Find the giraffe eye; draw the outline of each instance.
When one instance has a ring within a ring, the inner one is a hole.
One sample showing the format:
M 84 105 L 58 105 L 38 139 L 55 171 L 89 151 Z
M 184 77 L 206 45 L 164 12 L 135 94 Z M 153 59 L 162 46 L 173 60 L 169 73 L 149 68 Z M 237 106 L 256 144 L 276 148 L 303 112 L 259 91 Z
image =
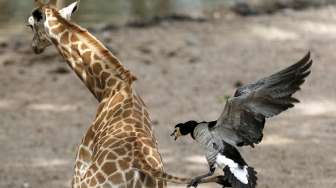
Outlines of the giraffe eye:
M 33 11 L 32 15 L 37 22 L 41 21 L 43 19 L 43 15 L 41 11 L 38 9 L 37 9 Z

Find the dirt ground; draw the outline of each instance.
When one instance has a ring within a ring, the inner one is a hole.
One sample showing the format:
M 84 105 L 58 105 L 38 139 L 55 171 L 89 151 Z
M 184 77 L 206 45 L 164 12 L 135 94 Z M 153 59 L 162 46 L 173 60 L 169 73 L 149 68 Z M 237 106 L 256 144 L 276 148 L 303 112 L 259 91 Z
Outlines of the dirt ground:
M 336 75 L 336 7 L 325 7 L 320 9 L 312 9 L 298 12 L 286 11 L 272 15 L 249 17 L 226 16 L 216 20 L 202 23 L 190 22 L 163 23 L 157 26 L 142 29 L 126 28 L 110 31 L 100 32 L 98 36 L 109 45 L 126 66 L 138 76 L 136 88 L 149 106 L 166 171 L 172 174 L 189 177 L 204 173 L 207 169 L 202 152 L 190 137 L 175 142 L 168 136 L 176 123 L 191 120 L 213 120 L 218 116 L 224 105 L 224 96 L 233 94 L 237 80 L 246 83 L 270 74 L 293 63 L 303 57 L 310 49 L 314 60 L 312 73 L 297 96 L 302 102 L 296 107 L 267 122 L 264 141 L 254 149 L 244 148 L 242 152 L 249 164 L 259 172 L 258 188 L 282 188 L 336 188 L 336 89 L 335 85 Z M 85 131 L 93 119 L 97 103 L 81 82 L 68 68 L 52 47 L 42 55 L 34 55 L 29 47 L 30 36 L 26 34 L 5 39 L 0 44 L 0 188 L 69 188 L 73 170 L 75 151 Z M 200 187 L 207 188 L 220 186 L 208 184 Z M 169 185 L 178 188 L 185 186 Z

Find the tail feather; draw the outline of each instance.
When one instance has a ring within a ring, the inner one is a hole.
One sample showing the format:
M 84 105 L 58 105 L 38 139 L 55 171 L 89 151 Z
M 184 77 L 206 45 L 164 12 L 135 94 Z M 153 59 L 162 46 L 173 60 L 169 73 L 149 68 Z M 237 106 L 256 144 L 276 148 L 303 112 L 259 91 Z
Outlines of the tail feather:
M 251 167 L 247 167 L 248 177 L 248 183 L 246 184 L 242 182 L 238 179 L 235 176 L 231 171 L 229 167 L 227 165 L 223 170 L 225 174 L 225 177 L 228 181 L 231 184 L 232 188 L 255 188 L 257 184 L 257 175 L 256 177 L 257 172 Z

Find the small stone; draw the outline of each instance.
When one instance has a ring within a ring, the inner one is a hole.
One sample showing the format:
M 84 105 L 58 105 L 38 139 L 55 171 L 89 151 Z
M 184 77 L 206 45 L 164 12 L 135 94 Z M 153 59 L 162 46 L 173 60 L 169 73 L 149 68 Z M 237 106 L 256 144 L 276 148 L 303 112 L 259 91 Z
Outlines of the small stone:
M 59 175 L 53 175 L 52 178 L 54 180 L 59 180 L 60 179 Z
M 58 74 L 68 74 L 69 72 L 69 70 L 67 68 L 63 67 L 57 67 L 57 68 L 50 71 L 49 72 L 49 73 Z
M 26 73 L 24 69 L 19 69 L 18 72 L 20 74 L 25 74 Z
M 148 59 L 146 59 L 142 60 L 143 63 L 147 65 L 151 65 L 152 63 L 152 61 Z
M 152 120 L 152 124 L 154 125 L 158 125 L 159 123 L 159 121 L 157 120 Z
M 29 183 L 28 182 L 24 182 L 22 185 L 22 188 L 30 188 L 31 187 Z
M 162 69 L 161 72 L 163 75 L 167 75 L 168 74 L 168 70 L 166 69 Z
M 4 42 L 0 42 L 0 48 L 7 48 L 8 47 L 8 43 L 3 41 Z
M 193 57 L 189 59 L 189 63 L 194 64 L 192 63 L 196 63 L 200 61 L 200 58 L 198 57 Z
M 7 59 L 3 61 L 3 65 L 6 66 L 7 66 L 11 65 L 15 63 L 15 60 L 11 59 Z
M 243 85 L 242 81 L 238 80 L 234 83 L 234 87 L 238 88 L 242 86 L 243 86 Z
M 148 48 L 144 46 L 142 46 L 138 48 L 139 51 L 144 54 L 151 54 L 152 53 L 151 49 Z
M 177 54 L 177 52 L 175 51 L 171 51 L 167 53 L 167 57 L 175 57 Z
M 199 44 L 199 40 L 195 37 L 194 36 L 190 36 L 186 38 L 185 42 L 187 46 L 194 46 Z

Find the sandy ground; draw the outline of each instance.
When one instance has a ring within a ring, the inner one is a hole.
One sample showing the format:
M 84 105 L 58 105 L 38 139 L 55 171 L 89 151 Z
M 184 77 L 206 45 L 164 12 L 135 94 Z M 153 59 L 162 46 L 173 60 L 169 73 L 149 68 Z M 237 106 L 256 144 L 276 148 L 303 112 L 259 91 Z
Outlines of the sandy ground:
M 293 109 L 268 121 L 263 142 L 254 149 L 244 148 L 242 152 L 249 164 L 259 172 L 258 188 L 282 188 L 332 188 L 336 186 L 336 89 L 335 85 L 336 75 L 336 13 L 336 8 L 327 7 L 299 12 L 287 11 L 270 16 L 262 16 L 245 18 L 229 16 L 213 21 L 202 23 L 187 22 L 165 23 L 154 27 L 139 29 L 124 28 L 119 30 L 100 33 L 99 37 L 112 48 L 125 65 L 139 77 L 136 87 L 149 107 L 166 170 L 171 173 L 183 176 L 194 176 L 206 172 L 207 166 L 199 148 L 189 137 L 175 142 L 168 136 L 176 123 L 191 120 L 213 120 L 218 116 L 224 105 L 224 96 L 234 93 L 234 83 L 240 80 L 244 83 L 255 80 L 274 72 L 300 59 L 309 49 L 312 53 L 314 62 L 312 73 L 297 96 L 302 102 Z M 28 37 L 24 37 L 7 39 L 0 44 L 0 188 L 69 188 L 76 149 L 84 133 L 94 116 L 97 103 L 88 91 L 74 74 L 70 72 L 66 65 L 53 49 L 49 49 L 44 55 L 37 56 L 31 53 Z M 220 186 L 208 184 L 200 187 L 207 188 Z M 178 188 L 185 186 L 169 185 Z

